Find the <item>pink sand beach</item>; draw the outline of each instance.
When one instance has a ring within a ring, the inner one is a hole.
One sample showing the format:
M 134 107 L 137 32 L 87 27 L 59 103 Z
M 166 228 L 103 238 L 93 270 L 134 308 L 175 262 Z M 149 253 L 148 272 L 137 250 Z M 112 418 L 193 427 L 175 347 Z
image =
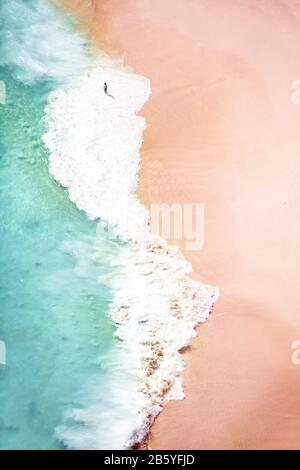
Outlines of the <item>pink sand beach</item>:
M 193 264 L 195 278 L 220 289 L 220 297 L 208 322 L 198 328 L 198 335 L 185 355 L 187 366 L 183 374 L 186 399 L 168 403 L 153 425 L 148 444 L 151 449 L 296 449 L 300 447 L 300 365 L 293 364 L 291 343 L 300 337 L 300 105 L 292 103 L 292 83 L 300 78 L 300 2 L 288 0 L 103 0 L 86 2 L 82 0 L 66 0 L 66 4 L 76 9 L 88 26 L 95 41 L 115 56 L 124 55 L 124 63 L 151 80 L 152 94 L 142 111 L 147 121 L 143 147 L 139 194 L 141 200 L 149 207 L 151 203 L 203 203 L 205 207 L 205 241 L 201 251 L 187 251 L 181 243 L 183 254 Z

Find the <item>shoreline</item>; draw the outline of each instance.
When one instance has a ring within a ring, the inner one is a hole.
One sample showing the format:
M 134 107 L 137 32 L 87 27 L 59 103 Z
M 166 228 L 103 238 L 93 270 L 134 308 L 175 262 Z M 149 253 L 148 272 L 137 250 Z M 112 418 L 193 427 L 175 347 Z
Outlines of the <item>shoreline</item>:
M 201 277 L 201 282 L 219 287 L 221 294 L 209 321 L 201 327 L 184 356 L 187 364 L 183 374 L 186 400 L 167 403 L 152 427 L 149 446 L 155 449 L 222 449 L 299 448 L 300 426 L 298 419 L 300 376 L 296 366 L 291 362 L 291 342 L 300 336 L 299 310 L 300 299 L 296 289 L 299 275 L 299 194 L 297 190 L 300 172 L 297 156 L 300 150 L 299 136 L 299 108 L 290 104 L 290 83 L 299 77 L 299 18 L 286 2 L 282 2 L 281 7 L 272 5 L 272 1 L 235 3 L 229 0 L 220 6 L 216 0 L 204 0 L 199 4 L 191 0 L 187 10 L 185 2 L 130 0 L 124 5 L 118 0 L 94 4 L 93 12 L 86 15 L 94 38 L 117 52 L 125 51 L 125 64 L 133 67 L 135 73 L 150 77 L 154 94 L 141 110 L 147 121 L 142 152 L 142 165 L 138 198 L 148 207 L 151 202 L 180 203 L 204 202 L 206 208 L 204 249 L 198 253 L 183 252 L 186 259 L 192 262 L 196 278 Z
M 131 398 L 135 406 L 119 420 L 122 424 L 118 439 L 113 439 L 113 448 L 126 449 L 142 441 L 166 400 L 183 398 L 181 372 L 184 366 L 181 352 L 195 335 L 195 327 L 206 320 L 218 295 L 218 290 L 193 280 L 189 276 L 192 267 L 182 256 L 177 247 L 172 247 L 158 234 L 151 232 L 148 210 L 138 201 L 136 194 L 142 137 L 145 126 L 145 118 L 137 114 L 150 96 L 150 85 L 148 79 L 121 66 L 120 60 L 110 59 L 105 52 L 99 54 L 99 60 L 92 55 L 88 70 L 73 81 L 70 87 L 54 90 L 49 96 L 46 112 L 47 133 L 43 137 L 43 142 L 49 153 L 49 169 L 52 176 L 67 192 L 70 200 L 91 219 L 105 221 L 112 231 L 113 241 L 118 236 L 126 242 L 113 262 L 117 268 L 111 281 L 113 296 L 107 315 L 117 327 L 114 336 L 120 340 L 119 349 L 128 378 L 133 377 Z M 79 433 L 70 433 L 67 426 L 60 426 L 57 431 L 60 438 L 71 448 L 80 446 L 97 448 L 108 445 L 91 436 L 80 439 Z M 115 412 L 121 415 L 125 401 L 122 389 L 117 395 Z M 107 81 L 109 90 L 115 99 L 111 100 L 99 87 Z M 87 427 L 91 424 L 82 412 L 83 421 Z M 78 410 L 71 410 L 71 415 L 78 416 Z M 105 227 L 101 224 L 99 236 Z

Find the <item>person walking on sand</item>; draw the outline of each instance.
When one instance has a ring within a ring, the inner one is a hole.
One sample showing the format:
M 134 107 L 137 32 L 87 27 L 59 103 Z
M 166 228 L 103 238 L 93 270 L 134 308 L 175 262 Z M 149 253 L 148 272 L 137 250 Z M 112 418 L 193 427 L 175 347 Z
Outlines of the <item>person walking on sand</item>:
M 115 99 L 114 96 L 111 95 L 108 91 L 108 86 L 106 82 L 104 82 L 104 88 L 103 86 L 104 92 L 108 97 L 109 97 L 113 99 Z

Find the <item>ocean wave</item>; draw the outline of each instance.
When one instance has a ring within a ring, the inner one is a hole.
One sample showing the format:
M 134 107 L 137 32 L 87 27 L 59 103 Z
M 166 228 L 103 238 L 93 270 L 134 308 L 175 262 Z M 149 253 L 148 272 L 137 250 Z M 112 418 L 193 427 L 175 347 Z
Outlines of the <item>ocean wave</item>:
M 150 84 L 146 78 L 136 75 L 108 58 L 103 56 L 91 71 L 83 74 L 73 86 L 51 92 L 46 110 L 46 122 L 48 130 L 43 139 L 49 154 L 50 173 L 67 191 L 71 200 L 92 219 L 99 219 L 114 228 L 116 234 L 126 241 L 117 259 L 112 260 L 111 264 L 116 274 L 111 281 L 114 297 L 109 314 L 116 327 L 116 336 L 119 340 L 118 372 L 110 385 L 111 393 L 115 394 L 116 406 L 110 414 L 112 428 L 104 440 L 100 429 L 105 417 L 95 401 L 83 409 L 71 410 L 64 423 L 56 432 L 69 448 L 128 448 L 141 441 L 166 400 L 179 399 L 184 396 L 180 374 L 184 366 L 183 356 L 180 352 L 196 334 L 195 327 L 206 320 L 218 295 L 218 289 L 194 281 L 189 276 L 193 268 L 183 257 L 177 247 L 169 246 L 161 237 L 151 234 L 148 211 L 136 198 L 136 191 L 145 119 L 137 114 L 150 95 Z M 120 390 L 125 377 L 130 374 L 132 378 L 128 392 L 126 386 Z M 103 82 L 107 82 L 114 99 L 103 93 Z M 112 412 L 117 415 L 112 419 Z
M 48 80 L 62 84 L 72 79 L 88 67 L 90 63 L 89 44 L 87 37 L 76 28 L 73 22 L 64 15 L 50 2 L 46 0 L 0 0 L 0 66 L 7 66 L 15 78 L 28 85 L 32 85 L 38 82 Z

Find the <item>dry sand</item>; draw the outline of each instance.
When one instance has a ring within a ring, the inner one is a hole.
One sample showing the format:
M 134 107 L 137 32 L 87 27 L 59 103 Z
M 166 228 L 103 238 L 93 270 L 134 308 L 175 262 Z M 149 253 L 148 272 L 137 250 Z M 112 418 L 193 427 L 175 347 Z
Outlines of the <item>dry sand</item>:
M 300 2 L 289 0 L 128 0 L 66 0 L 67 4 L 77 8 L 89 23 L 93 37 L 111 52 L 124 53 L 126 64 L 151 79 L 152 95 L 142 112 L 147 119 L 141 176 L 140 197 L 146 203 L 205 203 L 205 241 L 203 249 L 197 252 L 184 251 L 184 255 L 193 263 L 195 274 L 201 281 L 220 287 L 221 295 L 209 321 L 198 329 L 199 334 L 186 354 L 187 366 L 184 375 L 186 400 L 168 403 L 153 426 L 149 446 L 154 449 L 197 449 L 300 448 L 300 367 L 291 363 L 291 342 L 300 337 L 300 106 L 291 104 L 291 82 L 300 78 Z

